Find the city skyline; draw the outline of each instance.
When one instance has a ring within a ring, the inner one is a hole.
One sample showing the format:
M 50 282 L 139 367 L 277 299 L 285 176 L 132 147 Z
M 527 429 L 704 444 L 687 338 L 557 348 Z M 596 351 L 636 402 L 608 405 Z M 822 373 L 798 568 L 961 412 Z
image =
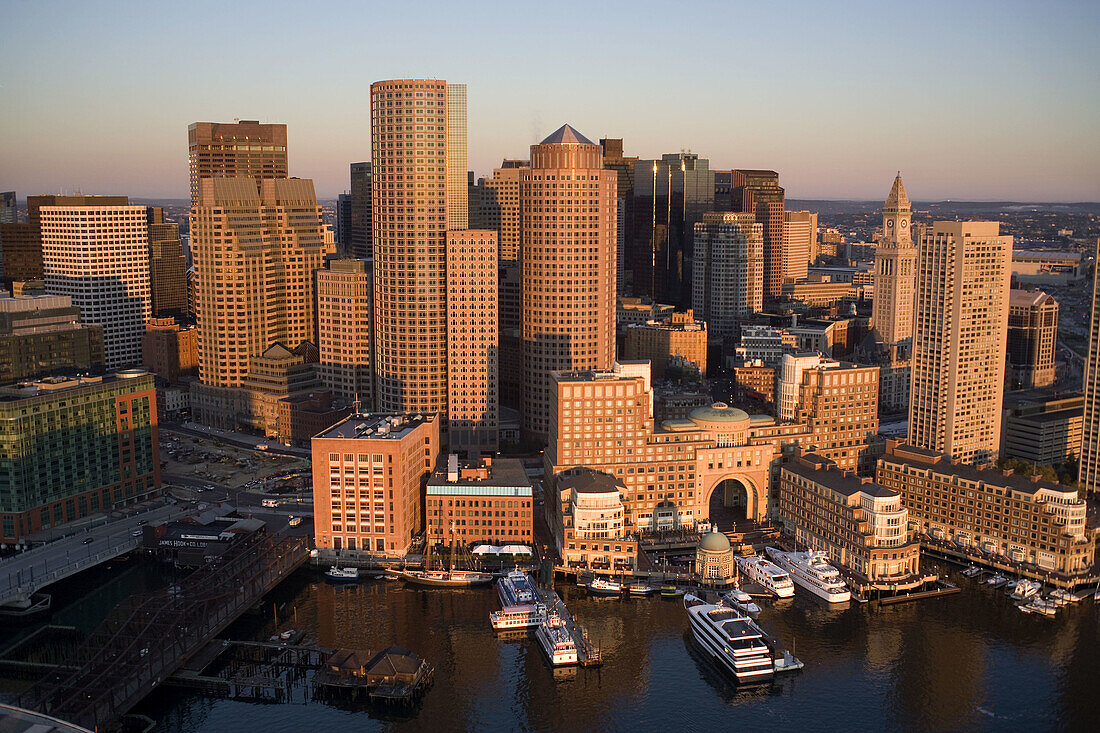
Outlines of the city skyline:
M 61 190 L 182 199 L 188 194 L 178 129 L 196 120 L 254 119 L 287 124 L 292 175 L 315 179 L 319 197 L 329 199 L 348 188 L 348 163 L 369 159 L 369 83 L 382 78 L 443 77 L 469 88 L 469 166 L 481 176 L 568 121 L 592 138 L 622 137 L 625 154 L 651 158 L 684 149 L 709 158 L 713 169 L 766 168 L 778 170 L 790 198 L 877 199 L 883 182 L 900 169 L 920 200 L 1100 201 L 1099 151 L 1085 145 L 1100 118 L 1100 98 L 1090 77 L 1100 54 L 1087 37 L 1100 10 L 1067 1 L 1051 6 L 977 4 L 926 8 L 919 16 L 867 3 L 839 16 L 807 3 L 791 9 L 690 4 L 666 19 L 651 7 L 562 9 L 531 30 L 524 8 L 464 9 L 424 5 L 430 26 L 410 37 L 370 35 L 406 8 L 342 6 L 321 17 L 288 9 L 264 15 L 248 4 L 220 10 L 218 26 L 200 25 L 206 6 L 106 13 L 63 2 L 44 33 L 29 2 L 10 6 L 0 37 L 6 103 L 0 113 L 0 189 L 29 194 Z M 270 73 L 270 55 L 254 51 L 274 27 L 296 29 L 281 40 L 299 53 L 294 69 Z M 577 54 L 579 63 L 566 74 L 547 62 L 561 48 Z M 657 42 L 638 43 L 659 18 L 664 30 Z M 749 35 L 726 32 L 748 26 L 773 30 Z M 722 59 L 738 71 L 724 74 Z

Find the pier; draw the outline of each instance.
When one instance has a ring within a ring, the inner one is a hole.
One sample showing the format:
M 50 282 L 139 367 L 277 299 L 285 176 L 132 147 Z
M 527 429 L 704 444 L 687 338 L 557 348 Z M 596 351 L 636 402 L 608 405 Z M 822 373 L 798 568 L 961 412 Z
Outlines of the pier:
M 97 629 L 53 671 L 19 695 L 18 705 L 101 731 L 116 726 L 124 715 L 146 695 L 170 677 L 213 638 L 307 559 L 308 551 L 304 538 L 257 533 L 234 543 L 219 561 L 200 567 L 178 585 L 131 597 L 116 606 Z
M 578 657 L 578 664 L 583 667 L 594 667 L 602 665 L 602 655 L 599 646 L 590 640 L 586 631 L 575 620 L 558 594 L 552 588 L 542 591 L 543 600 L 549 610 L 557 613 L 565 625 L 576 646 Z

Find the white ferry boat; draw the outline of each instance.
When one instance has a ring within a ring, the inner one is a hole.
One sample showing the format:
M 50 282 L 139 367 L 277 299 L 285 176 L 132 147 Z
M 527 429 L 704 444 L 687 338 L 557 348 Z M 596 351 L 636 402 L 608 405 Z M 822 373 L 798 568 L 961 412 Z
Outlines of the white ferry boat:
M 851 601 L 851 593 L 840 576 L 839 571 L 827 562 L 827 555 L 820 551 L 794 552 L 785 552 L 769 546 L 766 550 L 769 557 L 789 573 L 793 582 L 830 603 L 839 603 Z
M 747 617 L 737 610 L 726 606 L 694 602 L 699 600 L 689 594 L 685 599 L 693 636 L 697 644 L 740 683 L 755 683 L 771 681 L 774 674 L 774 664 L 771 653 L 758 627 Z
M 794 586 L 787 572 L 761 556 L 752 556 L 748 557 L 737 557 L 736 561 L 739 568 L 750 580 L 759 584 L 779 598 L 788 598 L 794 596 Z
M 594 578 L 585 586 L 589 592 L 595 595 L 621 595 L 622 591 L 622 584 L 614 580 L 599 578 Z
M 545 605 L 540 603 L 505 606 L 499 611 L 489 613 L 491 624 L 495 630 L 502 630 L 525 629 L 539 626 L 547 619 L 547 610 Z
M 554 612 L 550 612 L 547 617 L 539 626 L 535 634 L 538 641 L 552 666 L 574 665 L 578 663 L 578 655 L 575 643 L 569 631 L 560 617 Z
M 514 569 L 497 582 L 497 591 L 502 607 L 533 604 L 539 600 L 535 589 L 526 573 Z
M 341 568 L 337 565 L 329 567 L 331 568 L 324 573 L 326 577 L 330 582 L 343 583 L 357 582 L 359 579 L 359 569 L 356 567 L 347 567 Z

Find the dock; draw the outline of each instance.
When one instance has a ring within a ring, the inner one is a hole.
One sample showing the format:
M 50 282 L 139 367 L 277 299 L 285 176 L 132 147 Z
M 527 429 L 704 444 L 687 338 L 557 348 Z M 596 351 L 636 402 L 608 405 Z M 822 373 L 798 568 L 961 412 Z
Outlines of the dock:
M 556 613 L 562 619 L 576 646 L 578 657 L 578 664 L 583 667 L 597 667 L 602 665 L 602 654 L 599 646 L 591 641 L 587 633 L 575 620 L 558 594 L 553 589 L 548 589 L 542 592 L 544 602 L 549 610 Z

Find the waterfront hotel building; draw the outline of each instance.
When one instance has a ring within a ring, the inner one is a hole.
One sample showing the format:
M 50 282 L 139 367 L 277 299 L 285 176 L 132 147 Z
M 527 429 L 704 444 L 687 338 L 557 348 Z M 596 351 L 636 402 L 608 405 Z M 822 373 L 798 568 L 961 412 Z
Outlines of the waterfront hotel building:
M 1092 569 L 1095 552 L 1095 535 L 1086 526 L 1087 504 L 1075 488 L 990 467 L 970 465 L 935 452 L 890 440 L 879 463 L 876 478 L 879 483 L 901 493 L 913 524 L 923 541 L 933 546 L 949 543 L 979 558 L 996 558 L 1034 565 L 1041 571 L 1072 575 Z
M 106 512 L 158 496 L 161 486 L 154 376 L 142 370 L 129 370 L 101 377 L 53 377 L 0 389 L 0 543 L 11 545 L 36 532 L 96 514 Z
M 806 452 L 781 467 L 776 515 L 786 533 L 808 548 L 826 552 L 833 561 L 872 581 L 913 582 L 918 574 L 920 546 L 909 529 L 909 516 L 899 491 L 876 483 L 871 479 L 841 469 L 826 457 Z
M 355 413 L 312 438 L 312 455 L 315 540 L 317 548 L 364 551 L 403 556 L 422 527 L 422 498 L 425 482 L 435 465 L 439 448 L 439 424 L 436 415 L 380 413 L 366 415 Z

